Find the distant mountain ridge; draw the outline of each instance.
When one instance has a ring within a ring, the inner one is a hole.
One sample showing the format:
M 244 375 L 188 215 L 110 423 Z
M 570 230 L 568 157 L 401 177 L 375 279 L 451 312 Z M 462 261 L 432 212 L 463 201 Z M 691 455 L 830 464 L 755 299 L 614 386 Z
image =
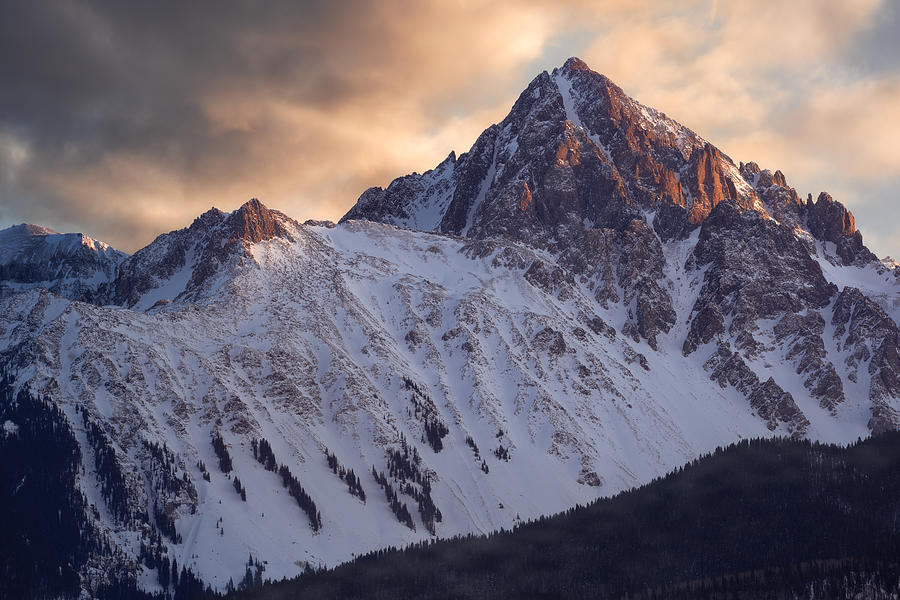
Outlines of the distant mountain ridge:
M 79 233 L 60 234 L 48 228 L 24 223 L 0 231 L 0 297 L 36 287 L 42 287 L 65 297 L 92 302 L 97 300 L 100 287 L 115 277 L 117 267 L 128 256 L 104 243 Z
M 900 425 L 900 268 L 869 253 L 849 211 L 825 193 L 802 201 L 781 172 L 739 163 L 663 113 L 643 106 L 575 58 L 564 65 L 533 80 L 501 123 L 487 128 L 466 154 L 451 154 L 433 170 L 366 191 L 340 223 L 299 222 L 254 200 L 229 213 L 211 209 L 180 230 L 161 235 L 130 257 L 83 237 L 59 238 L 34 226 L 0 233 L 0 367 L 10 396 L 44 398 L 59 410 L 59 429 L 81 449 L 71 474 L 89 509 L 85 517 L 116 551 L 93 553 L 79 574 L 86 589 L 103 581 L 112 561 L 150 591 L 172 587 L 159 566 L 172 559 L 218 590 L 243 576 L 250 555 L 265 563 L 265 577 L 292 576 L 309 566 L 331 565 L 372 549 L 457 533 L 486 532 L 639 485 L 718 446 L 749 437 L 780 435 L 844 443 Z M 15 412 L 0 412 L 4 432 L 17 431 Z

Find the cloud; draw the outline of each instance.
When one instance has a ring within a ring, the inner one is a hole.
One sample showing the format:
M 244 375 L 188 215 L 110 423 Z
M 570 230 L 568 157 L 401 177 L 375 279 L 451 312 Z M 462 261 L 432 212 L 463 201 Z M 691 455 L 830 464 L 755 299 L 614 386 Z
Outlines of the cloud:
M 863 70 L 858 59 L 860 42 L 871 36 L 890 7 L 876 0 L 848 3 L 835 0 L 800 0 L 790 3 L 735 0 L 725 3 L 707 3 L 708 12 L 700 11 L 704 3 L 681 4 L 679 10 L 648 15 L 624 22 L 595 37 L 584 52 L 587 63 L 606 74 L 641 101 L 662 110 L 713 142 L 736 160 L 755 161 L 768 168 L 780 168 L 802 195 L 828 190 L 854 210 L 865 207 L 862 213 L 868 216 L 876 203 L 884 215 L 900 216 L 884 191 L 900 178 L 900 156 L 894 149 L 900 134 L 900 57 L 894 57 L 894 71 L 882 67 L 878 72 Z M 900 253 L 900 237 L 885 230 L 883 225 L 859 220 L 862 230 L 878 228 L 875 251 Z
M 132 251 L 163 231 L 183 226 L 212 204 L 227 210 L 254 196 L 299 218 L 338 218 L 369 185 L 385 185 L 395 176 L 431 168 L 452 150 L 465 151 L 486 126 L 503 118 L 520 90 L 542 69 L 554 68 L 568 55 L 579 55 L 645 103 L 666 111 L 738 158 L 784 169 L 792 181 L 826 186 L 840 164 L 843 190 L 900 172 L 890 141 L 897 133 L 897 84 L 881 59 L 878 73 L 861 71 L 845 58 L 866 51 L 861 43 L 885 7 L 874 0 L 852 2 L 802 0 L 794 3 L 690 0 L 676 6 L 652 0 L 558 3 L 535 0 L 499 3 L 484 0 L 349 2 L 269 2 L 262 6 L 236 1 L 167 4 L 102 1 L 75 3 L 12 3 L 0 23 L 0 221 L 31 220 L 59 228 L 76 228 Z
M 262 10 L 242 2 L 127 5 L 99 2 L 80 4 L 18 4 L 0 26 L 0 76 L 7 84 L 0 95 L 0 134 L 33 147 L 34 160 L 15 182 L 6 177 L 3 219 L 52 216 L 57 222 L 76 223 L 122 247 L 133 250 L 161 230 L 180 226 L 212 203 L 230 209 L 253 195 L 302 217 L 339 217 L 364 188 L 415 168 L 424 171 L 464 140 L 469 143 L 499 112 L 509 85 L 521 79 L 517 70 L 537 58 L 557 20 L 541 5 L 508 6 L 487 2 L 458 2 L 440 6 L 415 3 L 272 3 Z

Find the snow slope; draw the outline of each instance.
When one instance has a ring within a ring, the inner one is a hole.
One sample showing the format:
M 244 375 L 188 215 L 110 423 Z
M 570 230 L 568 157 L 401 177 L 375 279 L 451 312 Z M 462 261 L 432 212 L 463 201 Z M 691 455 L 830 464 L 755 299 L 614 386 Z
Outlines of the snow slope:
M 84 471 L 79 483 L 104 528 L 148 590 L 156 589 L 156 572 L 139 555 L 141 545 L 160 549 L 219 590 L 244 575 L 248 555 L 264 562 L 266 579 L 296 575 L 308 565 L 333 565 L 367 550 L 430 538 L 430 523 L 417 501 L 429 496 L 441 514 L 433 535 L 489 531 L 638 485 L 723 444 L 749 437 L 791 435 L 842 443 L 900 423 L 899 272 L 895 263 L 871 261 L 848 212 L 832 200 L 802 203 L 780 173 L 740 166 L 678 123 L 628 98 L 613 83 L 571 58 L 562 69 L 538 75 L 503 122 L 487 129 L 467 154 L 449 157 L 432 171 L 399 178 L 385 189 L 368 189 L 340 224 L 299 223 L 252 200 L 231 214 L 212 209 L 183 229 L 163 235 L 131 257 L 115 256 L 102 277 L 83 273 L 90 295 L 70 288 L 64 253 L 38 252 L 34 262 L 66 285 L 33 277 L 17 288 L 4 273 L 0 298 L 0 367 L 22 385 L 62 406 L 82 448 Z M 278 476 L 253 459 L 253 442 L 264 438 L 314 502 L 324 525 L 316 531 Z M 103 492 L 108 474 L 97 470 L 94 428 L 106 435 L 131 513 L 154 517 L 123 519 Z M 24 256 L 22 239 L 57 239 L 37 229 L 0 234 L 0 256 Z M 396 518 L 376 478 L 382 472 L 412 516 L 413 529 Z M 360 478 L 365 503 L 329 468 L 326 451 Z M 220 434 L 235 467 L 223 474 L 211 441 Z M 398 453 L 409 452 L 416 476 L 390 471 Z M 246 502 L 234 489 L 235 476 L 246 490 Z M 167 457 L 162 468 L 153 450 L 158 445 Z
M 65 296 L 88 300 L 92 300 L 101 286 L 114 278 L 117 266 L 128 256 L 104 243 L 79 233 L 60 234 L 48 228 L 29 224 L 20 224 L 0 231 L 0 296 L 38 287 L 48 289 Z
M 107 426 L 123 461 L 140 479 L 142 440 L 164 443 L 179 456 L 179 476 L 189 478 L 197 497 L 156 498 L 145 488 L 136 490 L 137 503 L 172 502 L 182 544 L 169 544 L 171 554 L 218 588 L 242 573 L 248 553 L 267 562 L 266 577 L 294 576 L 306 563 L 331 565 L 367 550 L 429 537 L 410 497 L 401 496 L 413 512 L 417 531 L 411 531 L 393 517 L 370 470 L 387 471 L 385 448 L 401 448 L 401 435 L 422 456 L 422 469 L 432 475 L 433 499 L 443 515 L 437 535 L 488 531 L 640 484 L 703 452 L 740 438 L 789 433 L 767 428 L 735 390 L 714 385 L 699 360 L 681 356 L 682 329 L 663 338 L 657 353 L 615 332 L 624 317 L 618 308 L 604 309 L 581 284 L 571 282 L 550 293 L 528 282 L 523 273 L 540 255 L 518 243 L 484 245 L 453 236 L 405 230 L 368 222 L 351 222 L 335 227 L 294 225 L 293 241 L 277 238 L 254 244 L 217 293 L 198 302 L 172 302 L 149 313 L 64 300 L 36 290 L 4 300 L 0 329 L 3 358 L 18 367 L 17 379 L 59 400 L 78 429 L 77 404 Z M 251 439 L 268 438 L 280 462 L 288 465 L 320 507 L 325 527 L 315 534 L 275 474 L 265 471 L 250 455 Z M 423 428 L 402 378 L 413 381 L 426 393 L 449 432 L 439 453 L 423 441 Z M 864 418 L 824 415 L 811 436 L 843 442 L 867 433 Z M 222 433 L 249 498 L 243 503 L 217 464 L 210 441 L 213 429 Z M 685 272 L 678 257 L 668 275 L 677 305 L 688 311 L 703 274 Z M 360 475 L 368 502 L 355 498 L 325 464 L 325 448 Z M 124 546 L 135 549 L 137 534 L 109 519 L 106 524 Z M 102 505 L 87 457 L 84 487 L 95 504 Z M 490 471 L 484 474 L 465 437 L 471 436 Z M 687 240 L 671 252 L 687 254 L 696 240 Z M 508 462 L 491 453 L 501 445 L 510 450 Z M 202 459 L 212 476 L 205 482 L 196 464 Z M 798 380 L 785 369 L 778 381 Z

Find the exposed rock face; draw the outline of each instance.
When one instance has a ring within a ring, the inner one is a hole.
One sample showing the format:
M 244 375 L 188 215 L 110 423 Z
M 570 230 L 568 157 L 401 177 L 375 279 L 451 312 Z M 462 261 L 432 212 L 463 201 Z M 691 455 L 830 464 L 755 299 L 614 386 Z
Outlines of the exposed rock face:
M 231 236 L 226 243 L 253 244 L 277 237 L 292 239 L 291 232 L 292 227 L 297 223 L 282 213 L 267 208 L 255 198 L 242 205 L 237 211 L 230 214 L 225 223 L 226 232 Z
M 722 344 L 704 365 L 710 372 L 710 378 L 722 387 L 731 386 L 747 396 L 751 406 L 767 423 L 769 429 L 774 430 L 782 423 L 786 424 L 792 436 L 801 436 L 806 432 L 809 422 L 799 409 L 790 394 L 784 390 L 770 377 L 765 382 L 761 382 L 758 376 L 746 363 L 739 353 L 730 351 L 727 345 Z
M 658 350 L 660 337 L 672 332 L 679 319 L 671 276 L 685 270 L 685 278 L 700 279 L 700 292 L 691 298 L 681 346 L 684 355 L 718 353 L 721 345 L 747 360 L 788 362 L 802 379 L 803 391 L 832 414 L 846 399 L 842 378 L 826 350 L 824 322 L 818 312 L 828 306 L 839 289 L 824 277 L 820 263 L 865 266 L 874 261 L 846 208 L 826 194 L 804 203 L 782 172 L 763 169 L 751 161 L 737 166 L 719 149 L 668 117 L 629 98 L 618 86 L 573 57 L 560 68 L 534 78 L 503 121 L 485 130 L 470 150 L 442 172 L 442 183 L 430 179 L 428 184 L 449 199 L 441 219 L 433 218 L 435 192 L 422 191 L 421 176 L 397 179 L 388 190 L 404 190 L 395 201 L 390 193 L 380 194 L 374 203 L 368 191 L 344 219 L 362 218 L 409 226 L 434 223 L 433 229 L 477 239 L 513 238 L 557 256 L 557 264 L 586 286 L 605 310 L 620 306 L 625 320 L 617 324 L 624 335 Z M 741 386 L 750 401 L 789 407 L 792 403 L 768 387 Z M 531 268 L 525 277 L 548 290 L 566 277 L 542 263 Z M 670 244 L 680 244 L 700 227 L 699 235 L 685 265 L 671 263 Z M 765 414 L 783 416 L 797 432 L 805 428 L 788 407 Z M 732 376 L 741 379 L 741 361 L 716 362 L 720 379 L 725 369 L 738 369 Z
M 623 292 L 622 302 L 627 305 L 629 318 L 623 330 L 626 335 L 631 335 L 635 342 L 644 337 L 653 349 L 657 348 L 656 338 L 661 333 L 668 332 L 674 323 L 676 317 L 669 292 L 659 283 L 663 276 L 664 260 L 661 245 L 648 224 L 641 220 L 633 220 L 622 234 L 618 262 L 618 283 Z
M 818 398 L 822 407 L 834 412 L 839 403 L 845 400 L 843 384 L 833 364 L 828 360 L 822 336 L 824 332 L 825 321 L 817 311 L 810 311 L 805 317 L 795 313 L 788 313 L 778 323 L 773 330 L 778 341 L 787 345 L 785 359 L 796 363 L 796 373 L 805 376 L 804 384 L 813 398 Z
M 738 197 L 734 182 L 725 175 L 723 168 L 725 161 L 718 149 L 707 143 L 701 150 L 692 154 L 690 162 L 687 167 L 686 176 L 687 186 L 691 195 L 692 201 L 688 214 L 688 222 L 693 225 L 700 225 L 715 207 L 723 200 L 737 201 Z
M 752 336 L 757 320 L 777 318 L 786 313 L 797 313 L 808 307 L 823 308 L 837 289 L 825 279 L 817 262 L 811 258 L 804 244 L 789 230 L 768 219 L 760 219 L 754 213 L 741 212 L 730 203 L 720 203 L 704 222 L 693 255 L 697 267 L 706 268 L 703 286 L 693 308 L 694 319 L 683 349 L 688 353 L 725 331 L 723 318 L 732 318 L 727 333 L 751 348 L 755 343 Z
M 804 228 L 803 221 L 804 205 L 796 191 L 788 185 L 784 175 L 779 169 L 773 173 L 767 169 L 763 171 L 754 161 L 740 165 L 740 172 L 749 185 L 754 188 L 770 215 L 779 222 L 797 231 Z
M 864 246 L 861 233 L 856 229 L 853 214 L 842 204 L 834 200 L 829 194 L 822 192 L 814 203 L 810 194 L 805 202 L 801 200 L 796 190 L 789 186 L 783 173 L 779 171 L 762 170 L 756 163 L 751 162 L 740 165 L 740 171 L 746 182 L 754 188 L 763 204 L 774 219 L 792 229 L 798 236 L 810 242 L 814 239 L 824 242 L 829 242 L 835 245 L 835 256 L 828 258 L 844 264 L 865 264 L 878 259 Z M 817 250 L 811 245 L 810 249 L 814 254 Z
M 875 433 L 900 427 L 900 412 L 896 407 L 900 392 L 900 334 L 896 323 L 876 304 L 855 288 L 846 287 L 838 296 L 835 302 L 832 320 L 834 335 L 840 349 L 849 354 L 846 360 L 851 380 L 855 381 L 867 373 L 870 379 L 868 394 L 872 403 L 871 416 L 868 426 Z
M 436 229 L 449 203 L 452 190 L 453 175 L 457 160 L 455 153 L 451 152 L 447 158 L 434 169 L 421 175 L 413 174 L 394 180 L 387 189 L 374 187 L 365 191 L 351 210 L 344 216 L 343 220 L 358 219 L 367 219 L 395 225 L 427 230 Z
M 864 246 L 861 233 L 856 230 L 854 217 L 841 203 L 834 201 L 829 194 L 822 192 L 814 203 L 810 200 L 806 203 L 807 221 L 810 231 L 817 239 L 835 244 L 837 255 L 847 264 L 858 262 L 867 262 L 877 260 L 877 257 Z
M 96 301 L 100 286 L 114 278 L 117 266 L 126 259 L 127 255 L 80 233 L 60 234 L 47 228 L 28 224 L 22 224 L 0 231 L 0 297 L 26 289 L 41 287 L 68 298 L 84 301 Z
M 203 293 L 207 285 L 222 269 L 238 261 L 247 259 L 247 251 L 254 244 L 277 237 L 291 240 L 299 224 L 282 213 L 269 209 L 254 198 L 232 213 L 224 213 L 214 207 L 194 220 L 190 227 L 159 236 L 152 244 L 139 251 L 121 264 L 116 279 L 104 290 L 109 302 L 146 310 L 161 300 L 171 300 L 182 294 L 187 298 L 194 298 Z

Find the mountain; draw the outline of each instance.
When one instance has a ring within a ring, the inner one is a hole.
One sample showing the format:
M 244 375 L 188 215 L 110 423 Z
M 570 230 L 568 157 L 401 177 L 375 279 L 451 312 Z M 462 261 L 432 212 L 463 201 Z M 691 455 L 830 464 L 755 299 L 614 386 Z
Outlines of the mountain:
M 222 285 L 224 277 L 235 269 L 252 245 L 277 237 L 292 240 L 290 231 L 298 225 L 280 212 L 267 209 L 255 198 L 233 213 L 226 213 L 214 208 L 197 218 L 188 228 L 162 235 L 123 263 L 114 282 L 107 290 L 107 301 L 138 310 L 143 310 L 177 299 L 196 300 L 213 293 Z
M 252 199 L 231 214 L 214 209 L 125 258 L 86 295 L 58 280 L 34 277 L 0 299 L 0 371 L 4 385 L 0 414 L 7 451 L 26 457 L 34 447 L 56 448 L 76 500 L 64 503 L 82 523 L 66 564 L 92 594 L 116 572 L 149 592 L 170 586 L 173 562 L 220 591 L 243 577 L 249 560 L 262 578 L 293 576 L 310 566 L 332 565 L 373 549 L 455 534 L 491 531 L 640 485 L 718 446 L 750 437 L 778 435 L 846 443 L 900 424 L 900 268 L 869 253 L 849 211 L 825 193 L 802 201 L 782 174 L 732 160 L 685 127 L 627 97 L 611 82 L 572 58 L 563 67 L 536 77 L 500 124 L 489 127 L 466 154 L 452 154 L 435 169 L 366 191 L 340 223 L 299 222 Z M 63 507 L 24 502 L 12 492 L 21 481 L 40 482 L 39 464 L 26 462 L 5 474 L 3 506 L 32 507 L 51 522 Z M 68 273 L 53 253 L 39 263 L 51 273 Z M 38 414 L 54 424 L 50 433 L 33 424 Z
M 643 600 L 654 598 L 894 598 L 900 591 L 900 533 L 892 524 L 900 504 L 900 434 L 891 431 L 845 448 L 787 439 L 747 441 L 718 450 L 642 487 L 506 531 L 435 542 L 401 550 L 381 550 L 325 572 L 303 574 L 297 579 L 233 594 L 232 598 L 279 599 L 410 599 L 633 598 Z
M 97 301 L 99 289 L 115 277 L 117 266 L 128 256 L 104 243 L 90 238 L 82 234 L 60 234 L 48 228 L 29 224 L 20 224 L 0 231 L 0 297 L 5 297 L 33 287 L 42 287 L 62 296 L 83 301 Z
M 878 432 L 898 426 L 897 398 L 896 323 L 899 312 L 897 263 L 880 261 L 865 247 L 851 212 L 825 192 L 802 201 L 780 171 L 762 170 L 754 163 L 735 165 L 727 155 L 680 124 L 628 97 L 620 88 L 573 57 L 559 69 L 535 77 L 502 122 L 484 131 L 468 154 L 451 156 L 434 170 L 397 179 L 386 189 L 368 189 L 341 221 L 361 219 L 461 235 L 474 240 L 513 239 L 550 253 L 554 263 L 579 280 L 605 310 L 617 305 L 622 334 L 657 351 L 660 334 L 675 334 L 687 356 L 712 343 L 716 352 L 702 351 L 708 368 L 722 385 L 735 385 L 773 425 L 781 421 L 802 435 L 809 426 L 809 417 L 792 396 L 810 396 L 829 412 L 846 399 L 845 382 L 824 348 L 825 317 L 849 303 L 885 325 L 872 348 L 858 349 L 858 354 L 879 354 L 867 367 L 874 378 L 867 389 L 852 389 L 853 395 L 867 394 L 873 405 L 869 428 Z M 749 361 L 782 362 L 785 353 L 800 359 L 805 390 L 792 393 L 776 382 L 790 377 L 761 379 Z M 850 358 L 846 378 L 858 385 L 858 361 Z M 700 289 L 684 284 L 702 273 Z M 686 257 L 672 251 L 688 245 Z M 680 331 L 679 318 L 688 325 L 686 334 Z

